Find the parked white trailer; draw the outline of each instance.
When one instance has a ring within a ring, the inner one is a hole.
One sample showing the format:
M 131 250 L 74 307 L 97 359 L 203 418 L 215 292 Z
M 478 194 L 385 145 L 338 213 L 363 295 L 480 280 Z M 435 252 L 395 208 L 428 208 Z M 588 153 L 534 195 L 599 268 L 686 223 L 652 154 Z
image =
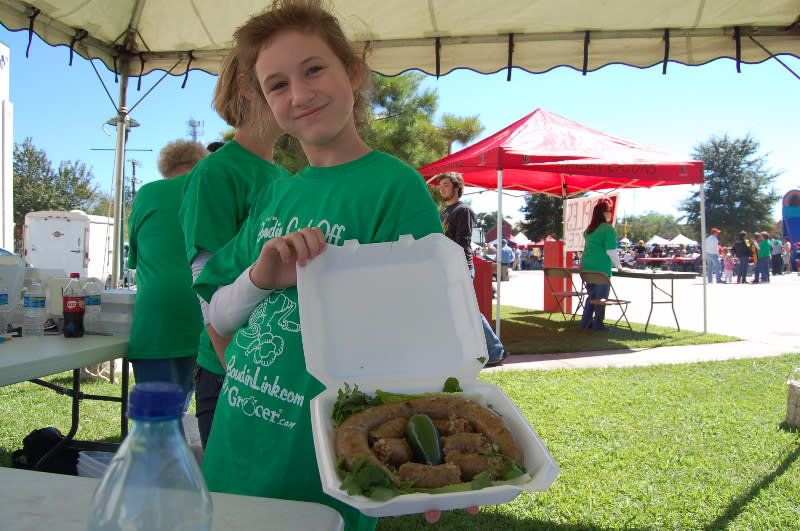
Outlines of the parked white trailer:
M 44 211 L 27 213 L 25 217 L 23 258 L 28 266 L 46 269 L 63 269 L 66 275 L 73 272 L 79 272 L 82 278 L 93 277 L 108 283 L 111 277 L 114 219 L 106 216 L 89 215 L 77 210 L 69 212 L 61 211 Z

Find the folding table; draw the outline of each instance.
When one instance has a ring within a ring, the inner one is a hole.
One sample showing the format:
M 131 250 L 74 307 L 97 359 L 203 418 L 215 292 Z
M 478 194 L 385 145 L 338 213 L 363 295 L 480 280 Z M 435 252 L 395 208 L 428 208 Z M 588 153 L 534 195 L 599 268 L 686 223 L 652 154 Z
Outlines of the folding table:
M 72 425 L 62 441 L 48 452 L 37 464 L 37 468 L 42 465 L 63 446 L 71 443 L 78 429 L 80 414 L 80 400 L 85 399 L 120 402 L 120 427 L 123 438 L 128 432 L 126 414 L 129 377 L 129 370 L 126 356 L 129 339 L 129 335 L 85 335 L 80 338 L 66 338 L 59 334 L 39 337 L 15 337 L 0 344 L 0 387 L 25 381 L 29 381 L 49 388 L 72 397 Z M 90 395 L 80 391 L 80 368 L 106 361 L 110 361 L 123 357 L 122 385 L 121 396 Z M 73 370 L 73 380 L 71 389 L 60 386 L 40 379 L 42 377 L 62 372 Z M 113 450 L 115 443 L 81 441 L 81 449 Z

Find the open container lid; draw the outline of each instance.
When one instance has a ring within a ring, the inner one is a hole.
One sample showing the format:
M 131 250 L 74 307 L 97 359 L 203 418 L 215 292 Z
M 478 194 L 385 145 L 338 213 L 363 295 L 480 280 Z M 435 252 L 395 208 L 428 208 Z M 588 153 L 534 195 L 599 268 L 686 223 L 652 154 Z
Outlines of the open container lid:
M 430 234 L 418 240 L 402 235 L 397 242 L 360 244 L 355 240 L 346 241 L 342 247 L 327 246 L 323 252 L 298 270 L 298 295 L 303 344 L 308 371 L 328 388 L 337 389 L 345 382 L 356 382 L 364 392 L 382 388 L 408 391 L 440 388 L 447 377 L 453 376 L 464 382 L 475 381 L 488 356 L 475 294 L 462 248 L 441 234 Z
M 307 370 L 328 388 L 311 400 L 310 408 L 315 450 L 323 492 L 374 517 L 418 513 L 508 502 L 525 490 L 547 490 L 561 470 L 531 425 L 500 388 L 476 379 L 487 357 L 486 345 L 474 290 L 462 248 L 441 234 L 432 234 L 417 240 L 405 235 L 395 242 L 362 245 L 350 240 L 341 247 L 327 247 L 323 253 L 298 270 L 298 295 Z M 523 450 L 529 478 L 476 490 L 434 494 L 424 493 L 407 494 L 381 501 L 343 491 L 337 470 L 338 456 L 334 448 L 335 430 L 331 421 L 331 412 L 344 383 L 357 384 L 360 390 L 370 393 L 377 389 L 395 392 L 417 393 L 440 390 L 446 378 L 457 377 L 463 388 L 502 416 Z

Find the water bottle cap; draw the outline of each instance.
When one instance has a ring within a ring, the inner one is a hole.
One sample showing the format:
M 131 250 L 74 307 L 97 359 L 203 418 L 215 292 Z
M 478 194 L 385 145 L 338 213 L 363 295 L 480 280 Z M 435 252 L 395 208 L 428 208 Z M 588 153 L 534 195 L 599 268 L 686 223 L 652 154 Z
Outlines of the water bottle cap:
M 179 417 L 183 414 L 184 396 L 180 386 L 170 382 L 144 382 L 133 386 L 129 395 L 128 417 L 133 420 L 160 420 Z

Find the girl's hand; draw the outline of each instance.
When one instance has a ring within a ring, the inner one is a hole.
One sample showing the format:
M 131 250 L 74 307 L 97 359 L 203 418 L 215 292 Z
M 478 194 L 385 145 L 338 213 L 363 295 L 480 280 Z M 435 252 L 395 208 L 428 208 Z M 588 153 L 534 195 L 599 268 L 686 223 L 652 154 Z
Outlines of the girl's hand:
M 271 239 L 264 244 L 258 258 L 250 271 L 250 278 L 254 285 L 261 289 L 278 289 L 293 286 L 297 283 L 296 265 L 303 267 L 309 261 L 321 253 L 326 243 L 322 231 L 318 228 L 304 228 L 298 231 L 293 232 L 281 237 Z

